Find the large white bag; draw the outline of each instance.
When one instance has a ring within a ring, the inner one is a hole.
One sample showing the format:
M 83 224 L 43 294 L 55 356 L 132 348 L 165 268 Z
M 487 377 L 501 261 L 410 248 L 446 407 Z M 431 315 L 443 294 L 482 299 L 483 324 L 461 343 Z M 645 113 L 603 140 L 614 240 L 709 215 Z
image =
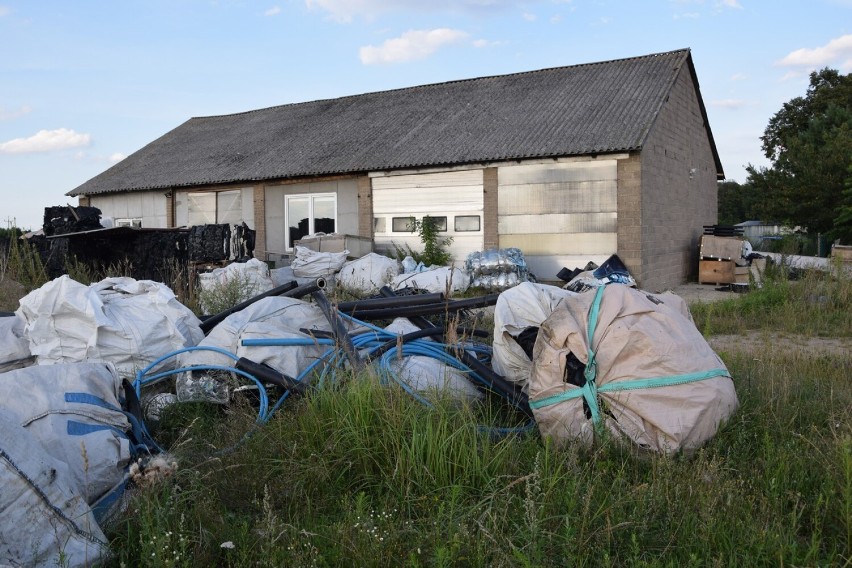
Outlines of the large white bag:
M 577 441 L 591 444 L 596 432 L 606 432 L 615 439 L 629 442 L 641 449 L 662 454 L 694 450 L 714 436 L 721 424 L 729 419 L 739 405 L 734 384 L 726 367 L 696 328 L 682 299 L 673 294 L 652 295 L 620 284 L 611 284 L 582 294 L 562 304 L 542 323 L 535 345 L 529 387 L 530 403 L 541 434 L 558 442 Z M 578 376 L 570 371 L 572 354 L 586 370 Z M 572 379 L 583 386 L 571 384 Z
M 420 272 L 401 274 L 395 277 L 391 286 L 395 291 L 406 287 L 424 289 L 431 293 L 445 293 L 449 291 L 453 293 L 464 293 L 470 286 L 470 277 L 467 272 L 458 268 L 442 267 L 436 267 Z
M 107 361 L 114 364 L 119 373 L 131 375 L 163 355 L 179 349 L 197 344 L 203 337 L 198 318 L 177 300 L 171 290 L 163 284 L 146 280 L 138 281 L 128 277 L 108 278 L 87 287 L 65 275 L 47 283 L 21 299 L 17 315 L 26 321 L 24 332 L 29 341 L 29 347 L 40 366 L 64 362 Z
M 494 311 L 494 328 L 493 351 L 491 364 L 494 371 L 508 380 L 519 385 L 526 392 L 532 362 L 515 338 L 527 328 L 540 326 L 560 304 L 569 300 L 578 294 L 554 286 L 525 282 L 500 293 Z
M 363 295 L 372 294 L 385 285 L 389 285 L 400 272 L 399 262 L 388 257 L 375 253 L 369 253 L 362 257 L 344 264 L 337 276 L 337 281 L 343 288 Z
M 0 373 L 19 368 L 28 366 L 34 363 L 35 359 L 30 352 L 29 343 L 24 336 L 25 321 L 16 315 L 12 316 L 0 317 Z
M 317 252 L 302 246 L 295 246 L 295 253 L 290 265 L 296 277 L 301 278 L 313 278 L 328 277 L 333 275 L 340 270 L 346 261 L 349 251 L 345 250 L 339 253 L 325 252 Z
M 217 268 L 208 273 L 200 273 L 198 277 L 199 285 L 202 290 L 208 293 L 215 291 L 217 287 L 222 287 L 235 284 L 239 289 L 240 295 L 236 303 L 240 303 L 274 288 L 274 284 L 269 267 L 266 263 L 252 257 L 246 262 L 235 262 L 221 268 Z M 204 305 L 205 294 L 200 294 L 202 304 L 201 308 L 204 313 L 209 313 L 209 306 Z

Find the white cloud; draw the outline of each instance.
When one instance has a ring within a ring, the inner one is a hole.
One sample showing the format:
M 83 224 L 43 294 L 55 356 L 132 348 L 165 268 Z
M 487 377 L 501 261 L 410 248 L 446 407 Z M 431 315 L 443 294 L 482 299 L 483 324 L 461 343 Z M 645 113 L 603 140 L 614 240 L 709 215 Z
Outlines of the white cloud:
M 711 106 L 720 108 L 729 109 L 738 109 L 743 107 L 747 105 L 747 101 L 740 99 L 722 99 L 720 100 L 714 100 L 710 102 Z
M 264 12 L 264 16 L 275 16 L 281 13 L 281 11 L 282 11 L 280 7 L 276 5 L 268 9 Z
M 790 53 L 778 62 L 777 65 L 792 67 L 798 67 L 811 69 L 824 66 L 839 65 L 844 72 L 852 67 L 852 33 L 830 40 L 826 45 L 815 48 L 801 48 Z
M 723 7 L 733 8 L 738 9 L 743 9 L 742 5 L 740 4 L 738 0 L 722 0 L 716 5 Z
M 1 107 L 0 108 L 0 120 L 8 120 L 15 119 L 30 113 L 32 110 L 32 108 L 28 106 L 21 106 L 18 110 L 14 110 L 8 111 Z
M 19 138 L 0 143 L 0 153 L 27 153 L 44 152 L 86 146 L 91 143 L 91 136 L 87 134 L 82 134 L 66 128 L 62 128 L 54 130 L 42 130 L 28 138 Z
M 380 46 L 365 46 L 360 48 L 359 53 L 361 61 L 365 65 L 398 63 L 426 58 L 444 46 L 456 43 L 466 38 L 468 34 L 460 30 L 444 28 L 429 30 L 411 30 L 404 33 L 399 37 L 387 40 Z
M 525 12 L 522 16 L 524 20 L 531 22 L 536 21 L 537 17 L 534 13 Z
M 0 5 L 0 17 L 3 17 L 8 15 L 11 14 L 11 10 L 12 9 L 7 6 Z
M 112 163 L 116 163 L 126 158 L 128 156 L 127 155 L 120 152 L 115 152 L 109 156 L 108 161 Z
M 561 14 L 557 14 L 555 15 L 554 15 L 549 18 L 549 22 L 552 24 L 557 24 L 561 22 L 563 18 Z
M 739 81 L 744 80 L 748 78 L 748 76 L 743 73 L 736 73 L 729 78 L 730 81 Z

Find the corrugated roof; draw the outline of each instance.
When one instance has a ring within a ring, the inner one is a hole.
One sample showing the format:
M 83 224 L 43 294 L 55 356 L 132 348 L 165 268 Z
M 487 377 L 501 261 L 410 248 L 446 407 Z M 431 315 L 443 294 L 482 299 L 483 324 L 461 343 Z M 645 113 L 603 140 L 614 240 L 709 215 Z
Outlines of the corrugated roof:
M 620 152 L 640 149 L 680 70 L 687 64 L 694 77 L 690 52 L 685 49 L 660 54 L 498 76 L 485 77 L 267 108 L 238 114 L 193 118 L 66 194 L 79 195 L 262 180 L 532 158 Z

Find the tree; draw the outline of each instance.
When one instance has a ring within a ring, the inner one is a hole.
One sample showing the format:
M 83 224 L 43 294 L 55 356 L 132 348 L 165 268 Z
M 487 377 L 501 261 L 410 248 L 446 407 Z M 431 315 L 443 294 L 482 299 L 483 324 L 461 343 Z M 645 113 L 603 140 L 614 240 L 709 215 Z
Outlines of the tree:
M 827 234 L 832 238 L 842 238 L 841 223 L 837 218 L 842 212 L 841 202 L 844 190 L 850 182 L 852 158 L 852 74 L 842 75 L 837 71 L 828 68 L 810 74 L 810 84 L 804 97 L 797 97 L 786 103 L 770 120 L 761 139 L 764 153 L 773 163 L 769 168 L 747 167 L 749 175 L 747 182 L 766 197 L 763 204 L 765 215 L 793 226 L 803 226 L 810 232 Z
M 754 186 L 748 183 L 742 184 L 732 180 L 726 180 L 718 183 L 718 223 L 722 225 L 733 225 L 744 221 L 761 219 L 768 220 L 763 214 L 761 195 Z

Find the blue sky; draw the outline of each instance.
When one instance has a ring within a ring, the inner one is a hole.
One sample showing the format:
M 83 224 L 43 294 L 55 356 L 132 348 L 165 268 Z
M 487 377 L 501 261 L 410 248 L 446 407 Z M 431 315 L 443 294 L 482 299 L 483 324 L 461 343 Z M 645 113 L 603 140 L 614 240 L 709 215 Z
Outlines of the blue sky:
M 744 182 L 746 164 L 767 165 L 758 140 L 769 119 L 785 102 L 806 92 L 809 71 L 827 66 L 852 73 L 852 0 L 767 1 L 733 0 L 313 0 L 24 1 L 0 0 L 0 222 L 5 228 L 13 219 L 20 228 L 40 228 L 44 207 L 76 202 L 63 194 L 192 117 L 225 114 L 278 105 L 430 83 L 622 58 L 691 47 L 711 126 L 727 177 Z

